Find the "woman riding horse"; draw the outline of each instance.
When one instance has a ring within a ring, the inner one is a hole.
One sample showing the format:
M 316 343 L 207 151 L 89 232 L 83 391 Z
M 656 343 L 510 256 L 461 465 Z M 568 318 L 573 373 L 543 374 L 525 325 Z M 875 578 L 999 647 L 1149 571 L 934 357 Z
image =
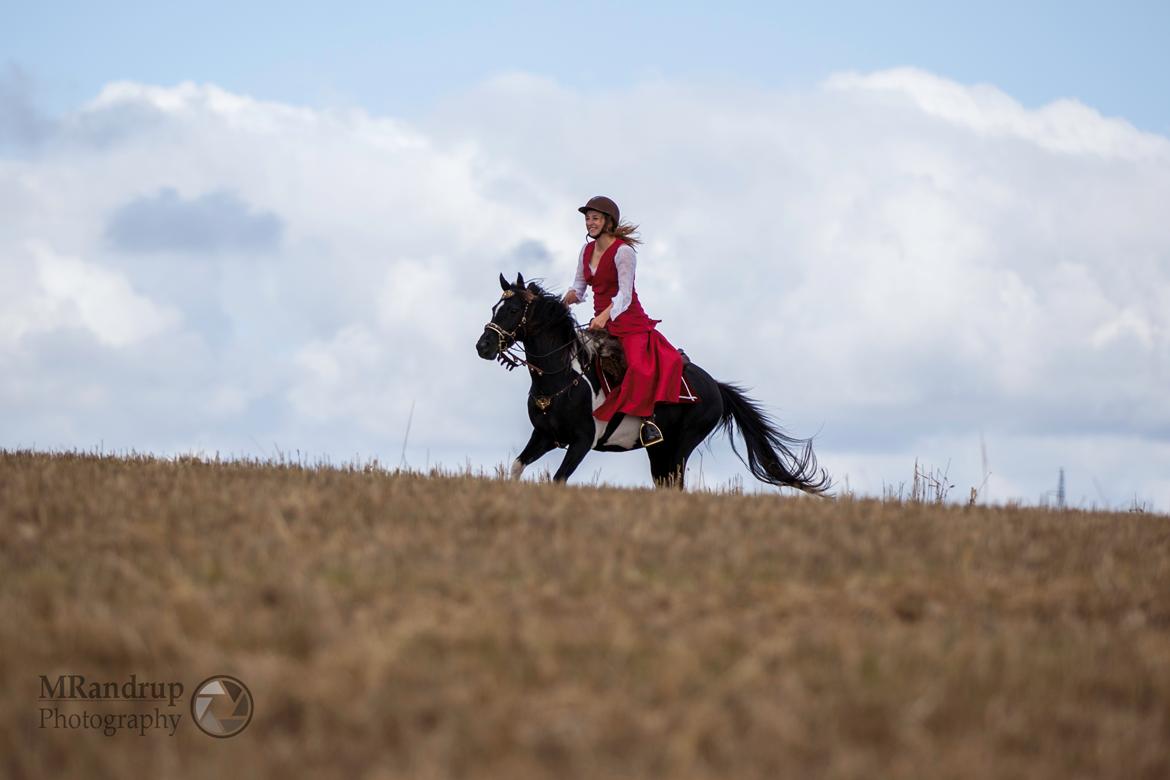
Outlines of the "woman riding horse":
M 636 226 L 621 221 L 619 208 L 613 200 L 604 196 L 595 196 L 578 209 L 584 216 L 589 241 L 583 246 L 578 258 L 574 283 L 562 300 L 569 305 L 582 302 L 587 286 L 593 290 L 595 316 L 588 327 L 607 331 L 620 340 L 628 366 L 623 381 L 593 413 L 598 420 L 610 421 L 616 413 L 643 418 L 638 437 L 645 448 L 661 443 L 665 437 L 654 419 L 655 403 L 678 403 L 684 364 L 681 355 L 655 327 L 661 320 L 650 319 L 642 307 L 636 289 L 636 245 L 640 243 Z
M 645 315 L 634 289 L 635 227 L 621 222 L 617 206 L 608 198 L 596 197 L 582 208 L 591 240 L 582 248 L 574 287 L 562 298 L 517 274 L 514 284 L 500 274 L 501 295 L 475 347 L 480 357 L 513 368 L 525 364 L 531 377 L 526 408 L 533 431 L 512 465 L 511 476 L 519 480 L 525 468 L 555 448 L 567 449 L 553 480 L 566 482 L 590 450 L 614 452 L 646 449 L 655 485 L 683 488 L 688 458 L 715 430 L 726 430 L 733 448 L 758 480 L 823 496 L 830 489 L 830 478 L 817 464 L 810 440 L 789 437 L 739 385 L 717 381 L 693 361 L 686 361 L 655 328 L 658 322 Z M 605 349 L 582 337 L 567 304 L 579 302 L 589 285 L 594 291 L 595 315 L 590 327 L 607 330 L 621 341 L 626 353 L 627 373 L 616 389 L 610 388 L 603 369 Z M 746 448 L 741 454 L 731 435 L 737 429 Z

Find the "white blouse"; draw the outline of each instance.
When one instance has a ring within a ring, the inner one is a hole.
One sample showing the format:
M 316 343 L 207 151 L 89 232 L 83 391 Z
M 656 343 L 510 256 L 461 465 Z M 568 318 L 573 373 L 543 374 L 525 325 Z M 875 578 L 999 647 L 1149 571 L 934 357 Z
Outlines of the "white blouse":
M 636 265 L 636 253 L 629 244 L 623 243 L 618 249 L 615 255 L 615 262 L 618 280 L 618 291 L 614 297 L 611 306 L 610 319 L 614 320 L 630 306 L 634 285 Z M 584 301 L 588 285 L 585 279 L 584 270 L 584 258 L 585 250 L 591 242 L 587 242 L 582 248 L 578 257 L 576 274 L 572 287 L 576 292 L 578 299 Z

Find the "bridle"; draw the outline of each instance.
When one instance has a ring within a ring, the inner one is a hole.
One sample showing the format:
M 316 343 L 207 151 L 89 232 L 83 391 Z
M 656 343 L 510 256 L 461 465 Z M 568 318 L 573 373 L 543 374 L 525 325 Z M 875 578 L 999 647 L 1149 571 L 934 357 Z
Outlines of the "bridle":
M 521 365 L 526 366 L 531 373 L 540 376 L 558 374 L 571 369 L 577 376 L 563 388 L 548 396 L 534 396 L 530 389 L 530 396 L 534 397 L 535 404 L 542 413 L 546 413 L 553 400 L 578 384 L 585 377 L 568 362 L 561 368 L 554 370 L 546 370 L 532 364 L 527 358 L 539 359 L 549 357 L 563 351 L 577 343 L 576 338 L 546 353 L 535 355 L 529 355 L 524 347 L 519 344 L 522 329 L 526 326 L 529 309 L 535 297 L 530 294 L 526 296 L 524 309 L 518 324 L 511 330 L 507 330 L 491 320 L 485 325 L 485 329 L 494 332 L 498 339 L 496 360 L 510 371 Z M 500 304 L 515 294 L 514 290 L 505 290 L 493 310 L 493 315 Z M 584 329 L 580 326 L 575 327 L 579 330 Z
M 488 322 L 485 326 L 485 330 L 489 330 L 497 334 L 498 340 L 496 359 L 510 371 L 522 364 L 528 366 L 530 371 L 540 371 L 540 369 L 530 365 L 523 357 L 514 353 L 521 329 L 526 325 L 528 312 L 534 297 L 528 297 L 521 317 L 517 325 L 510 331 L 504 329 L 493 320 Z M 501 294 L 501 299 L 493 309 L 493 317 L 500 304 L 515 294 L 513 290 L 506 290 Z
M 535 297 L 526 297 L 525 307 L 517 325 L 510 331 L 505 329 L 492 320 L 487 323 L 485 329 L 496 333 L 498 338 L 497 351 L 497 360 L 510 371 L 520 365 L 525 365 L 532 372 L 538 375 L 561 373 L 565 368 L 550 370 L 543 369 L 528 362 L 527 357 L 538 359 L 552 356 L 572 346 L 576 340 L 570 341 L 546 353 L 528 356 L 526 348 L 518 345 L 522 329 L 526 326 L 529 309 Z M 501 296 L 501 300 L 496 306 L 516 294 L 511 290 L 505 290 Z M 516 351 L 523 350 L 523 356 Z M 582 326 L 576 326 L 579 331 Z

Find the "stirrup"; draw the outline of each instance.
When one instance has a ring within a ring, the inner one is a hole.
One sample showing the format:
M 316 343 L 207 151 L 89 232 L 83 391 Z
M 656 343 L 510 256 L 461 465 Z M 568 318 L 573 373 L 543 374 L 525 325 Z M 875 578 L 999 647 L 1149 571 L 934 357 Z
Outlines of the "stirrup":
M 641 424 L 639 432 L 639 441 L 643 447 L 647 447 L 664 442 L 664 437 L 660 429 L 652 419 L 644 419 Z

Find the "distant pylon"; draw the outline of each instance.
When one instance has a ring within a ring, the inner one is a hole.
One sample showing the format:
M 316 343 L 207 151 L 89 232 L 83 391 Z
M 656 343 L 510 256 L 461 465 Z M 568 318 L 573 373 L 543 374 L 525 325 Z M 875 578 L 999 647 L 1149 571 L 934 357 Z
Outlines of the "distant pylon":
M 1063 468 L 1060 468 L 1059 473 L 1058 485 L 1056 498 L 1057 500 L 1057 507 L 1063 509 L 1065 506 L 1065 473 Z

